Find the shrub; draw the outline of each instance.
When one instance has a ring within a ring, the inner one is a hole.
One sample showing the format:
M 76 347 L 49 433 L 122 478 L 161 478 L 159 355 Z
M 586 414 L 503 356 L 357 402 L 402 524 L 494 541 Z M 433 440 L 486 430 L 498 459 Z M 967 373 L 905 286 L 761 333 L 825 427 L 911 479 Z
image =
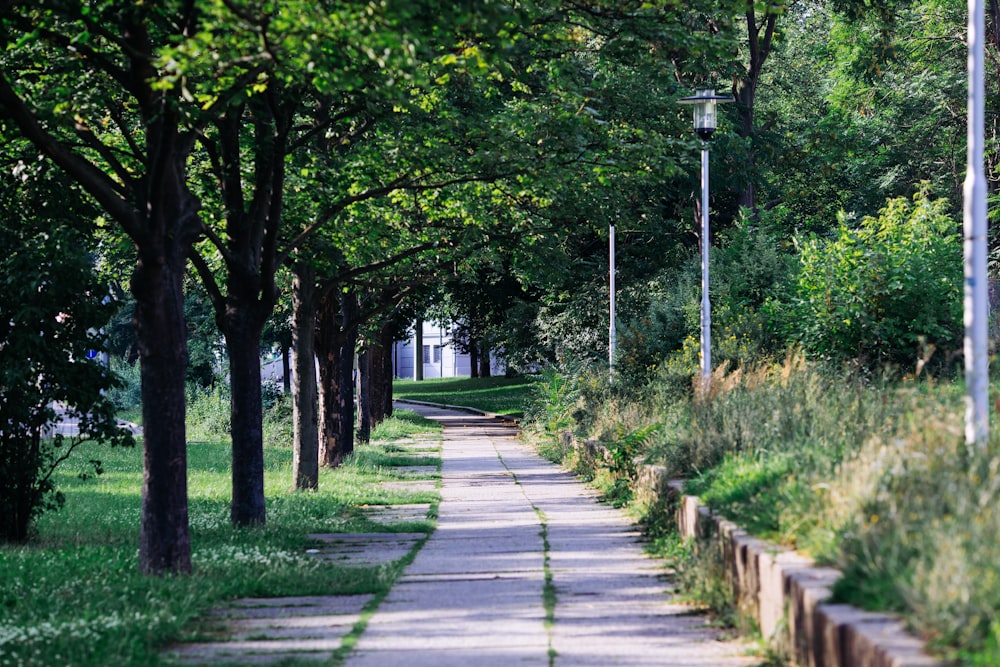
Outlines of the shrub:
M 803 245 L 793 320 L 794 335 L 809 354 L 837 360 L 853 359 L 870 368 L 886 365 L 907 365 L 936 349 L 951 351 L 959 348 L 962 329 L 962 277 L 961 240 L 956 222 L 948 215 L 946 200 L 931 200 L 922 189 L 910 201 L 903 198 L 889 200 L 877 217 L 866 217 L 856 229 L 849 226 L 847 217 L 842 217 L 836 240 L 825 241 L 814 238 Z
M 786 343 L 774 321 L 775 311 L 771 303 L 783 295 L 796 271 L 795 258 L 784 249 L 778 235 L 771 232 L 772 226 L 781 220 L 779 213 L 772 210 L 753 222 L 742 220 L 721 235 L 719 246 L 711 251 L 710 294 L 712 310 L 712 358 L 715 366 L 729 362 L 733 366 L 753 361 L 785 349 Z M 619 349 L 618 370 L 636 396 L 642 396 L 646 385 L 659 376 L 660 384 L 667 377 L 672 378 L 676 388 L 689 388 L 691 375 L 697 372 L 700 334 L 701 270 L 700 257 L 693 256 L 681 268 L 660 276 L 658 283 L 664 286 L 653 294 L 646 315 L 624 327 Z M 690 364 L 692 351 L 695 355 L 694 366 Z
M 206 440 L 213 441 L 228 438 L 231 433 L 231 403 L 229 386 L 222 383 L 217 384 L 214 388 L 203 388 L 195 384 L 189 383 L 187 389 L 187 406 L 186 410 L 187 432 L 189 440 Z
M 116 428 L 112 405 L 101 391 L 116 384 L 111 372 L 87 354 L 102 347 L 98 331 L 108 319 L 111 307 L 103 297 L 108 290 L 94 277 L 83 233 L 53 221 L 43 229 L 33 229 L 31 220 L 21 225 L 0 228 L 0 276 L 6 277 L 4 290 L 0 290 L 0 541 L 23 541 L 28 537 L 33 522 L 42 512 L 62 506 L 62 497 L 54 486 L 53 471 L 82 442 L 92 438 L 116 444 L 132 444 L 131 435 Z M 60 421 L 59 410 L 79 424 L 79 435 L 51 433 L 51 426 Z M 100 471 L 100 461 L 93 460 L 92 469 Z

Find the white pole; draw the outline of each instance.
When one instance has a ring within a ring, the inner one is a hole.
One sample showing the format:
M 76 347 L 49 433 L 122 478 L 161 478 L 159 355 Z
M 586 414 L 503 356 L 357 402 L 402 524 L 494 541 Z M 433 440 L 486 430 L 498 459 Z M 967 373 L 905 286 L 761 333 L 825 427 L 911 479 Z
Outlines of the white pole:
M 702 391 L 707 392 L 710 387 L 711 375 L 711 307 L 709 297 L 709 153 L 707 145 L 702 149 L 701 158 L 701 178 L 702 192 L 701 215 L 702 219 L 701 232 L 702 289 L 701 312 L 701 361 Z
M 612 380 L 613 380 L 615 368 L 616 344 L 616 326 L 615 322 L 616 318 L 616 288 L 615 284 L 616 270 L 616 263 L 615 228 L 612 223 L 609 227 L 609 292 L 610 296 L 609 301 L 610 306 L 609 321 L 609 373 Z
M 986 181 L 984 171 L 984 131 L 985 123 L 984 96 L 984 65 L 985 9 L 983 0 L 969 0 L 968 39 L 968 96 L 967 171 L 964 189 L 964 273 L 965 371 L 967 390 L 966 429 L 966 444 L 982 447 L 986 445 L 989 436 L 987 328 L 988 308 L 986 192 Z

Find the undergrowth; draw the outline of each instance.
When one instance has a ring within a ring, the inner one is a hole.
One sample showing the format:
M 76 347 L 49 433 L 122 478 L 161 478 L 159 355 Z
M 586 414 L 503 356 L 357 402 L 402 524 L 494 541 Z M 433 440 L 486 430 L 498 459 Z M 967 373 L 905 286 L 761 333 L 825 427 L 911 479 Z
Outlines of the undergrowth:
M 628 504 L 655 538 L 671 519 L 662 506 L 643 507 L 622 490 L 634 476 L 631 466 L 646 463 L 663 465 L 669 478 L 687 478 L 686 491 L 700 496 L 707 504 L 757 535 L 793 547 L 845 573 L 835 590 L 836 600 L 871 609 L 897 611 L 944 658 L 963 665 L 999 664 L 1000 652 L 1000 576 L 994 564 L 1000 559 L 1000 438 L 980 450 L 967 448 L 963 435 L 963 389 L 959 383 L 911 378 L 885 380 L 859 373 L 832 371 L 791 354 L 783 363 L 715 372 L 709 395 L 650 390 L 642 401 L 631 401 L 594 377 L 572 380 L 580 388 L 571 405 L 559 405 L 560 414 L 584 416 L 559 425 L 580 442 L 590 439 L 603 445 L 609 454 L 587 458 L 585 448 L 569 447 L 544 423 L 529 424 L 529 432 L 554 457 L 594 480 L 611 499 Z M 705 576 L 687 577 L 679 566 L 680 578 L 701 602 L 723 610 L 728 605 Z M 643 447 L 632 447 L 635 437 L 649 428 Z

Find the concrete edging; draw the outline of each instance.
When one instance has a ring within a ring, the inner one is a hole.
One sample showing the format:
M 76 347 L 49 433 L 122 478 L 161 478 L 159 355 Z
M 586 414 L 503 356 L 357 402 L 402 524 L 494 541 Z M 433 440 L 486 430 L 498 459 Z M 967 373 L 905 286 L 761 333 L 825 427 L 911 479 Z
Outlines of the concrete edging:
M 737 525 L 716 515 L 696 497 L 683 494 L 683 481 L 669 481 L 666 486 L 678 500 L 676 518 L 681 537 L 712 542 L 721 552 L 737 602 L 738 611 L 755 620 L 765 640 L 787 653 L 802 667 L 943 667 L 944 663 L 928 655 L 921 640 L 906 632 L 903 622 L 890 614 L 867 612 L 848 605 L 830 602 L 832 586 L 842 574 L 833 568 L 816 566 L 813 560 L 789 549 L 752 537 Z
M 499 420 L 519 426 L 519 421 L 515 418 L 505 415 L 481 410 L 469 407 L 409 399 L 404 399 L 394 398 L 393 403 L 408 404 L 454 410 L 487 417 L 491 419 Z

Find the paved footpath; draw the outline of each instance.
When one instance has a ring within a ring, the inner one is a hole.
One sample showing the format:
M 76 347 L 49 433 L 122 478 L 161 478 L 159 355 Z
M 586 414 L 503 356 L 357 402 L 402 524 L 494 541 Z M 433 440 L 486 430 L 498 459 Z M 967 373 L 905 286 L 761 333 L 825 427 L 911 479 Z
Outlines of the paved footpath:
M 515 667 L 606 667 L 611 665 L 678 667 L 743 667 L 760 662 L 746 655 L 747 644 L 720 639 L 721 631 L 708 626 L 705 618 L 672 601 L 656 562 L 644 555 L 635 527 L 617 510 L 597 503 L 594 492 L 514 439 L 514 429 L 492 420 L 442 409 L 406 406 L 445 424 L 442 453 L 441 498 L 437 528 L 377 610 L 346 661 L 345 667 Z

